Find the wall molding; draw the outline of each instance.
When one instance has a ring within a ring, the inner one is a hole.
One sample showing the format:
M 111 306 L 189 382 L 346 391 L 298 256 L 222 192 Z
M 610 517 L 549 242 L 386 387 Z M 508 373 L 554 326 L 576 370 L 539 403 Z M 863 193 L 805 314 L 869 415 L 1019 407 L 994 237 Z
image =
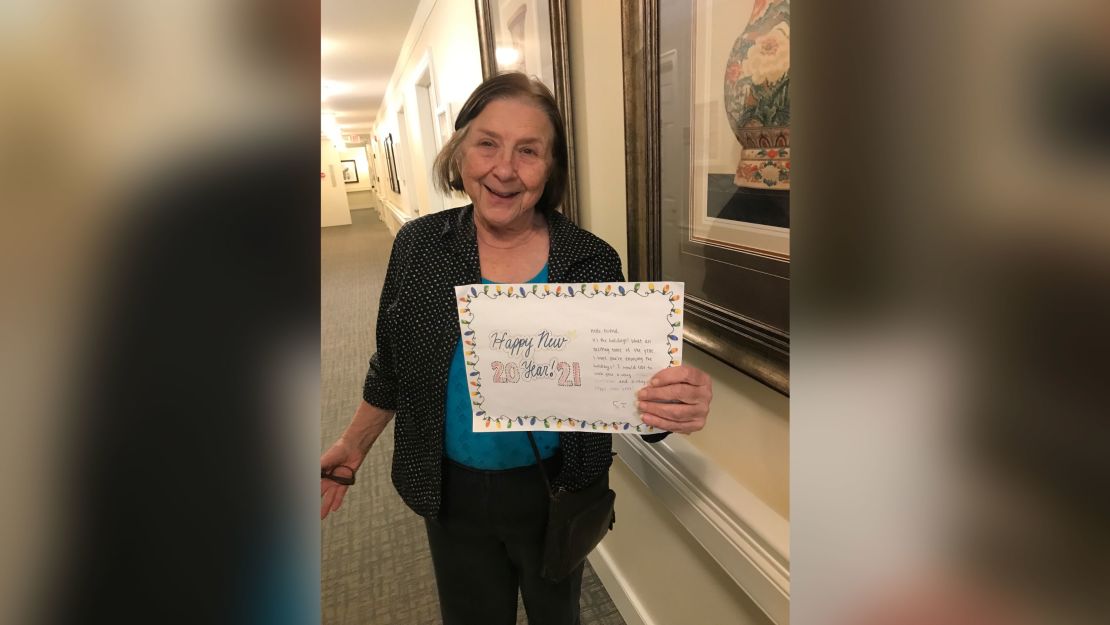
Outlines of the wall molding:
M 714 463 L 684 437 L 673 435 L 658 443 L 650 444 L 634 436 L 614 436 L 614 447 L 621 459 L 658 498 L 690 534 L 776 625 L 788 625 L 790 590 L 789 555 L 789 522 Z M 634 610 L 638 604 L 633 590 L 629 589 L 606 553 L 599 548 L 596 559 L 620 590 L 607 587 L 623 596 Z M 640 610 L 637 615 L 645 625 L 651 625 Z
M 393 218 L 400 224 L 403 225 L 412 219 L 412 216 L 405 213 L 402 209 L 391 202 L 385 200 L 385 205 L 392 214 Z
M 371 127 L 373 128 L 381 124 L 391 116 L 395 115 L 399 106 L 398 99 L 404 100 L 404 95 L 401 91 L 404 86 L 402 82 L 406 77 L 404 69 L 410 61 L 415 50 L 416 45 L 426 26 L 432 12 L 439 0 L 420 0 L 414 14 L 386 89 L 385 95 L 377 117 Z
M 588 556 L 589 563 L 604 586 L 626 625 L 656 625 L 649 612 L 641 601 L 606 547 L 604 541 Z
M 412 217 L 408 215 L 400 208 L 386 198 L 381 192 L 377 193 L 378 203 L 375 208 L 380 218 L 390 231 L 391 235 L 395 237 L 399 228 L 412 219 Z

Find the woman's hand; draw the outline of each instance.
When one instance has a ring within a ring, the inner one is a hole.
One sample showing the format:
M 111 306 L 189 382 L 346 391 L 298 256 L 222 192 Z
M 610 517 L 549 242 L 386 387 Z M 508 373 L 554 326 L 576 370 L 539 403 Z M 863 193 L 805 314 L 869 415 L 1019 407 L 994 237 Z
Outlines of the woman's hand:
M 321 474 L 329 473 L 339 478 L 353 478 L 372 446 L 394 415 L 393 411 L 374 406 L 362 400 L 344 433 L 321 457 Z M 321 477 L 321 520 L 339 508 L 348 489 L 348 485 L 341 484 L 331 479 Z
M 350 476 L 358 469 L 364 460 L 365 456 L 356 446 L 341 437 L 321 456 L 321 471 L 331 471 L 341 465 L 351 468 L 351 472 L 341 468 L 336 475 Z M 321 521 L 330 513 L 338 510 L 349 487 L 327 478 L 321 478 L 321 506 L 320 515 Z
M 689 433 L 701 430 L 705 425 L 712 397 L 712 382 L 707 373 L 695 368 L 682 365 L 664 369 L 654 375 L 646 386 L 637 393 L 638 407 L 644 423 L 663 430 L 681 433 Z

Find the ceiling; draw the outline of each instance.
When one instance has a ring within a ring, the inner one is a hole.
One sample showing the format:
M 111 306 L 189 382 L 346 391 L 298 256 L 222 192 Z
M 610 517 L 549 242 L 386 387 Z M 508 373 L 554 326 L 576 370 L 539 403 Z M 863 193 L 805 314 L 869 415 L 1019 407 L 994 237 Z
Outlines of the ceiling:
M 343 135 L 363 133 L 368 135 L 376 117 L 420 0 L 321 0 L 321 115 L 332 113 Z

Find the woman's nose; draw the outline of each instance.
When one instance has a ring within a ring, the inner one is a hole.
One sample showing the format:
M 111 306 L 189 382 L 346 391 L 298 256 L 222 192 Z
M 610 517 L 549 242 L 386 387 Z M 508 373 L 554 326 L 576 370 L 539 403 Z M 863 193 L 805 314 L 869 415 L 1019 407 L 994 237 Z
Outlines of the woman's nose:
M 515 176 L 515 165 L 513 161 L 513 151 L 504 151 L 499 153 L 496 163 L 495 162 L 493 173 L 501 179 L 508 179 Z

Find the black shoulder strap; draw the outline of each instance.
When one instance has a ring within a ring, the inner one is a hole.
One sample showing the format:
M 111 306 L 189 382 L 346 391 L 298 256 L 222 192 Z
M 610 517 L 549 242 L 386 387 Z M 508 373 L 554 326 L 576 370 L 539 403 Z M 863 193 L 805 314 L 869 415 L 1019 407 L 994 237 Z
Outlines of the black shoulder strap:
M 549 495 L 549 497 L 554 497 L 549 479 L 541 459 L 533 434 L 528 430 L 527 435 L 538 466 L 542 476 Z

